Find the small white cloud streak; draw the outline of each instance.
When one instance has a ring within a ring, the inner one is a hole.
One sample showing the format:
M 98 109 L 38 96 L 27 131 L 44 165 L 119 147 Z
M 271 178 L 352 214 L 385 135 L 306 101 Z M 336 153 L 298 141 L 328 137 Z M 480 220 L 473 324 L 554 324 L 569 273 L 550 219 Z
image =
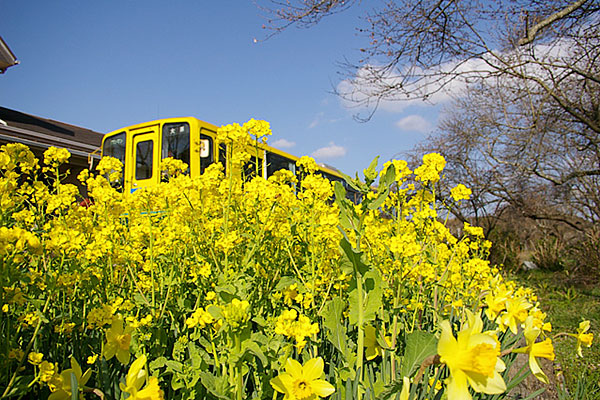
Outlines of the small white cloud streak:
M 401 130 L 411 132 L 426 133 L 430 131 L 432 124 L 420 115 L 409 115 L 396 122 L 396 126 Z
M 311 123 L 309 124 L 308 129 L 312 129 L 318 126 L 321 122 L 324 115 L 324 113 L 323 112 L 319 112 L 315 117 Z
M 330 142 L 328 146 L 323 147 L 316 150 L 310 155 L 317 160 L 327 160 L 331 159 L 338 158 L 345 156 L 347 151 L 344 147 L 336 145 L 334 142 Z
M 276 140 L 269 144 L 276 148 L 285 149 L 287 149 L 292 148 L 296 146 L 296 142 L 285 140 L 287 139 L 282 138 L 277 140 Z

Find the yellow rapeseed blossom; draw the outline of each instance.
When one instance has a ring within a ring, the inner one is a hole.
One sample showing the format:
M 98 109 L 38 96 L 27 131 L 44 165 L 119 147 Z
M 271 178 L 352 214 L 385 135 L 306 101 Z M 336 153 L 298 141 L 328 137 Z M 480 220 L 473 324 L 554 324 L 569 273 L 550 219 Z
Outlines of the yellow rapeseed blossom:
M 306 338 L 318 334 L 319 330 L 319 325 L 316 323 L 312 323 L 308 317 L 304 315 L 299 315 L 296 310 L 292 309 L 284 310 L 280 316 L 276 319 L 275 333 L 284 335 L 291 338 L 294 338 L 296 342 L 296 346 L 299 350 L 302 350 L 306 344 Z
M 42 353 L 40 353 L 32 352 L 28 354 L 28 362 L 34 365 L 38 365 L 41 363 L 44 356 Z
M 57 148 L 52 146 L 47 149 L 44 153 L 44 164 L 51 167 L 55 168 L 65 163 L 69 159 L 70 155 L 69 151 L 63 148 Z
M 462 184 L 458 184 L 457 186 L 451 189 L 451 194 L 452 198 L 456 201 L 467 200 L 469 199 L 472 193 L 471 189 L 467 188 L 466 186 Z
M 437 153 L 430 153 L 423 156 L 423 164 L 414 171 L 416 178 L 424 183 L 429 183 L 427 182 L 436 183 L 440 178 L 440 174 L 443 170 L 445 166 L 446 162 L 443 156 Z

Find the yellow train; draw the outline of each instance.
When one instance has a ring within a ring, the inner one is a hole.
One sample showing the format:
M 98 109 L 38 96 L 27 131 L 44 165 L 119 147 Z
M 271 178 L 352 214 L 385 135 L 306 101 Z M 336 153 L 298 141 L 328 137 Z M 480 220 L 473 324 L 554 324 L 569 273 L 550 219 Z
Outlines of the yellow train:
M 181 160 L 189 166 L 189 172 L 192 177 L 202 174 L 209 165 L 215 162 L 220 162 L 226 166 L 227 144 L 219 142 L 217 136 L 217 126 L 191 117 L 161 119 L 125 127 L 106 134 L 102 142 L 102 156 L 111 156 L 120 160 L 124 165 L 123 178 L 123 189 L 132 192 L 140 188 L 157 185 L 161 178 L 161 160 L 170 157 Z M 286 169 L 296 173 L 296 162 L 299 158 L 268 145 L 258 143 L 258 149 L 252 149 L 251 154 L 255 154 L 245 168 L 249 177 L 257 170 L 266 179 L 279 169 Z M 359 202 L 359 193 L 348 186 L 339 171 L 319 165 L 318 173 L 331 181 L 340 181 L 347 190 L 347 197 L 355 202 Z

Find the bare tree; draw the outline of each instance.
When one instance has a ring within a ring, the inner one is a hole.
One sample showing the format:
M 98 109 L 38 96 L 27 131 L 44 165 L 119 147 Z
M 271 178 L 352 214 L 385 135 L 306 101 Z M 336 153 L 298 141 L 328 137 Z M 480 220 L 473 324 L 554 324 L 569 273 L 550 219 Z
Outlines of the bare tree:
M 596 68 L 589 68 L 597 64 L 599 36 L 598 28 L 600 4 L 599 0 L 515 0 L 493 1 L 465 0 L 386 0 L 367 3 L 379 5 L 367 13 L 363 25 L 357 30 L 369 39 L 369 44 L 361 49 L 361 58 L 355 63 L 346 63 L 343 69 L 343 80 L 337 89 L 339 96 L 369 109 L 364 119 L 370 118 L 382 101 L 431 100 L 438 94 L 478 80 L 502 76 L 512 76 L 535 84 L 573 117 L 597 130 L 600 126 L 579 103 L 566 96 L 563 87 L 566 80 L 577 79 L 598 82 L 600 77 Z M 357 6 L 366 7 L 367 2 L 352 0 L 271 0 L 266 10 L 271 14 L 268 27 L 277 33 L 292 25 L 311 26 L 327 16 Z
M 437 132 L 418 147 L 418 154 L 433 151 L 441 152 L 447 158 L 447 186 L 467 182 L 475 190 L 471 202 L 461 209 L 453 210 L 460 219 L 495 216 L 508 207 L 529 219 L 559 221 L 581 232 L 600 222 L 600 134 L 568 112 L 540 87 L 512 77 L 484 81 L 476 86 L 471 86 L 466 94 L 458 98 L 444 114 Z M 600 85 L 587 84 L 586 93 L 578 81 L 573 81 L 570 90 L 564 90 L 570 96 L 600 98 Z

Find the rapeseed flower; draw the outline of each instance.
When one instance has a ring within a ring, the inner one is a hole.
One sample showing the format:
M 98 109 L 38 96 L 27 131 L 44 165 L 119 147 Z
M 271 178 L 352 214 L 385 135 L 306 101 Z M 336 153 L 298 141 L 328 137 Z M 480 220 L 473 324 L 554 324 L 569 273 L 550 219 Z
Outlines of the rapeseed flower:
M 472 193 L 471 189 L 467 188 L 466 186 L 462 184 L 458 184 L 457 186 L 451 189 L 451 194 L 452 198 L 456 201 L 467 200 L 469 199 Z
M 500 344 L 494 334 L 482 333 L 483 323 L 479 315 L 473 315 L 468 309 L 468 317 L 455 339 L 449 320 L 441 321 L 441 334 L 438 344 L 438 354 L 442 363 L 446 364 L 450 371 L 450 376 L 447 390 L 449 400 L 470 400 L 472 396 L 469 392 L 469 385 L 478 393 L 495 394 L 503 393 L 506 389 L 505 382 L 499 373 L 505 369 L 504 364 L 500 358 Z
M 328 396 L 335 392 L 335 388 L 328 382 L 319 378 L 323 375 L 324 363 L 322 357 L 318 357 L 308 360 L 303 367 L 298 361 L 288 358 L 285 367 L 285 372 L 270 380 L 271 385 L 276 391 L 284 394 L 284 400 L 314 400 L 319 398 Z
M 32 352 L 31 351 L 28 355 L 28 362 L 34 365 L 38 365 L 41 363 L 44 356 L 42 353 Z

